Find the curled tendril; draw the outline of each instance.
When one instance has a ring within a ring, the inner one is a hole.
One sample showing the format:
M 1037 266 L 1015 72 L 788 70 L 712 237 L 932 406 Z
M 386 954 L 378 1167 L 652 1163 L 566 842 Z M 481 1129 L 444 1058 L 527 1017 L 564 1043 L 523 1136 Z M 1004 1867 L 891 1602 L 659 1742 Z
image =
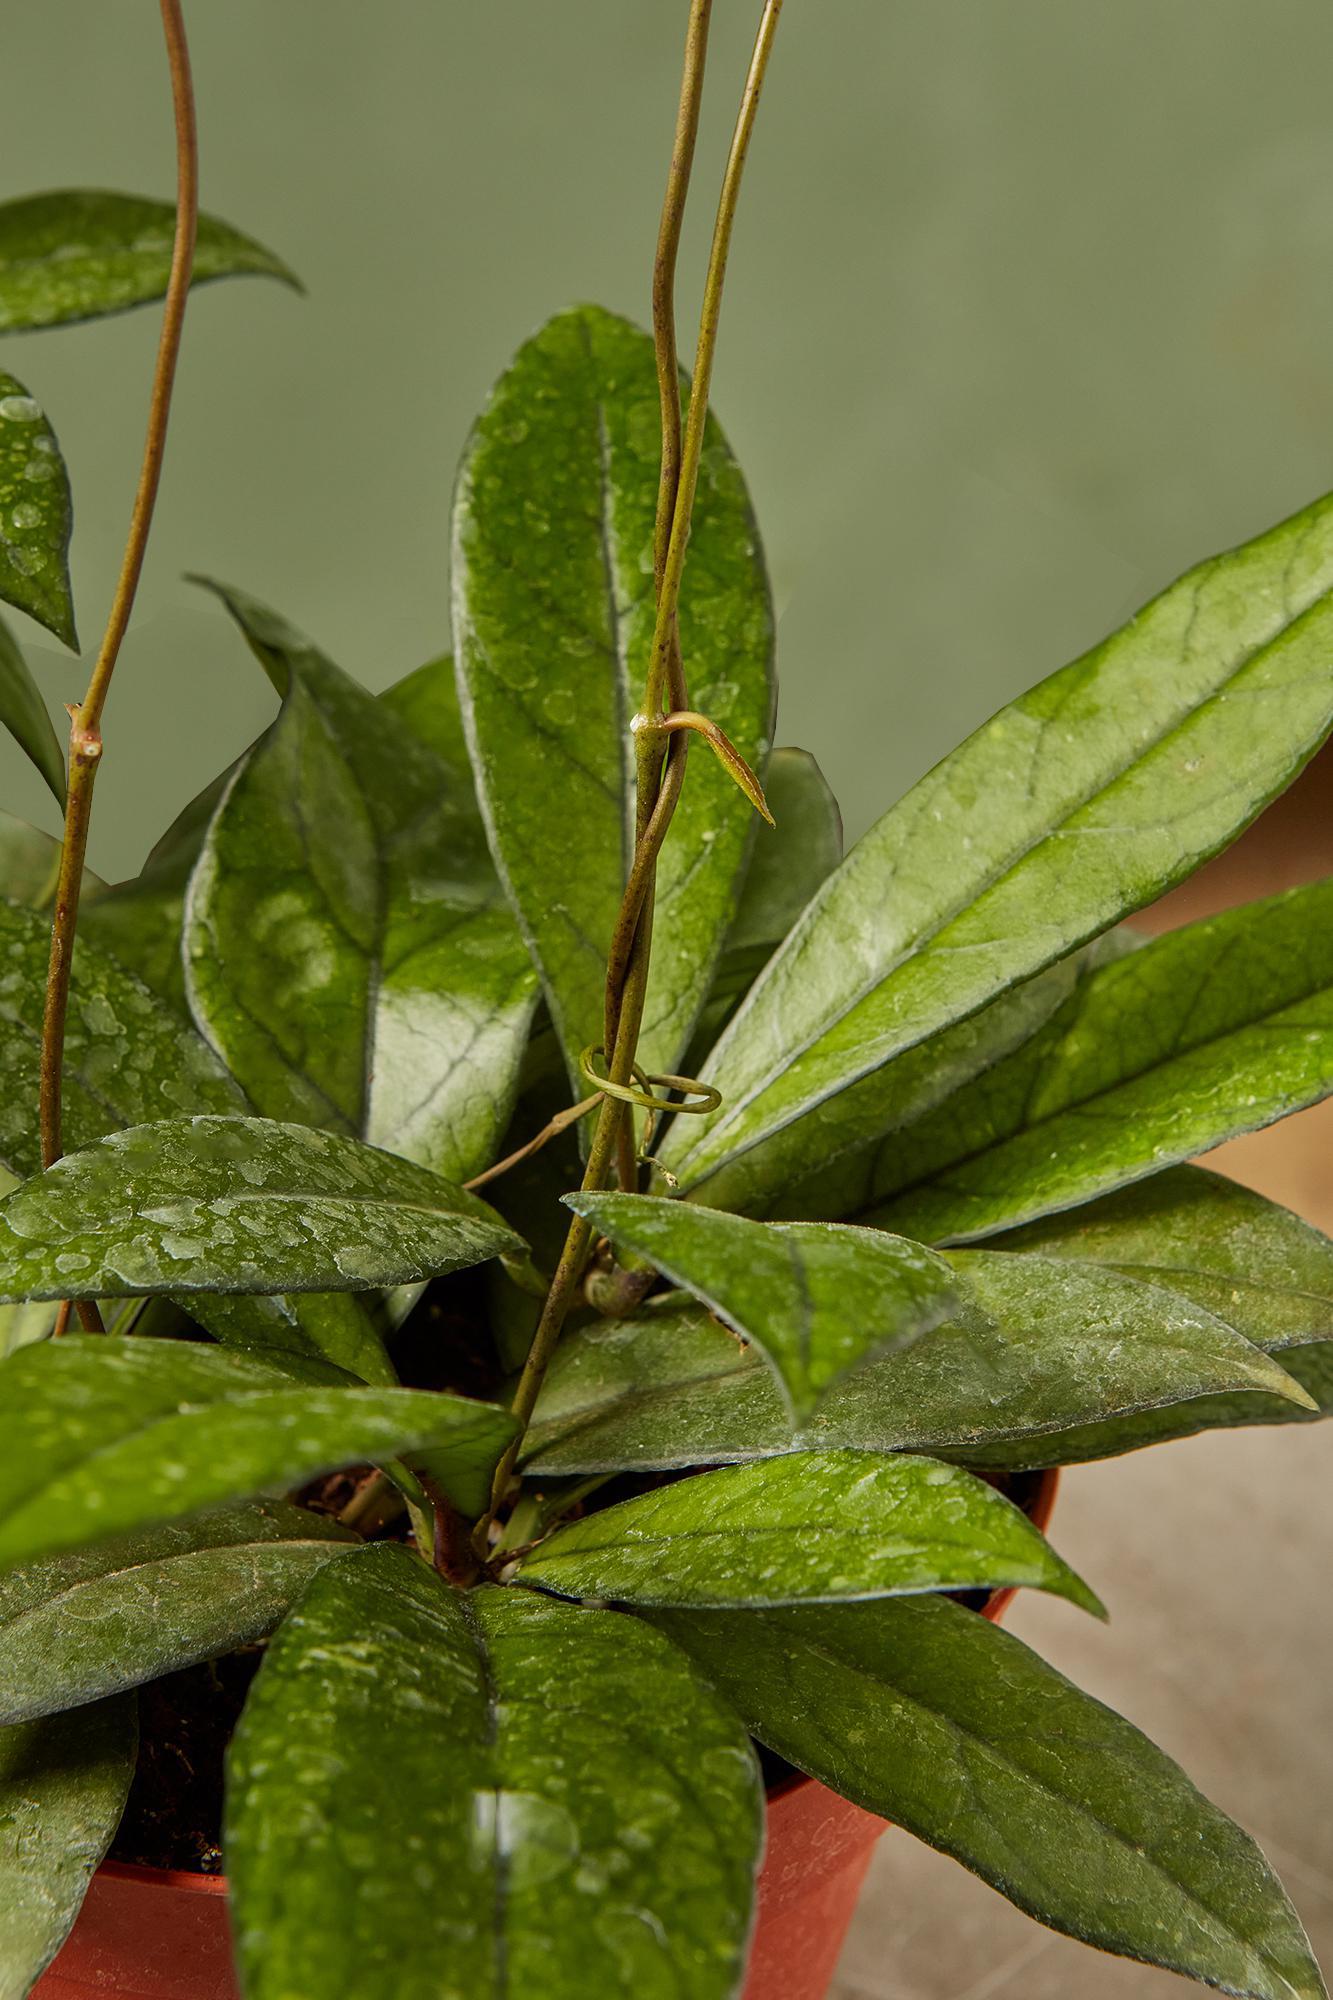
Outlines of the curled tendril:
M 584 1050 L 580 1058 L 580 1069 L 585 1078 L 606 1096 L 646 1109 L 654 1114 L 681 1113 L 706 1115 L 719 1108 L 722 1102 L 721 1093 L 712 1086 L 690 1078 L 667 1073 L 647 1075 L 637 1063 L 631 1068 L 636 1085 L 622 1085 L 601 1074 L 596 1066 L 598 1058 L 605 1060 L 605 1051 L 602 1045 L 593 1045 Z M 674 1091 L 702 1100 L 698 1102 L 674 1102 L 670 1095 L 656 1095 L 654 1085 L 669 1093 Z

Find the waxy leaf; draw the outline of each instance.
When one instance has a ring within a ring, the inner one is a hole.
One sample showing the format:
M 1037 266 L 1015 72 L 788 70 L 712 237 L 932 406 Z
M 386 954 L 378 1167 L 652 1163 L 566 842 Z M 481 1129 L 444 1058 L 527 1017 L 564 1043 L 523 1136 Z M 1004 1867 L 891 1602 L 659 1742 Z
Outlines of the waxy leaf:
M 0 1576 L 0 1723 L 12 1724 L 87 1703 L 260 1639 L 273 1629 L 323 1564 L 361 1543 L 331 1520 L 281 1501 L 230 1509 L 102 1545 L 93 1552 L 50 1558 Z
M 190 887 L 185 929 L 189 998 L 195 1016 L 260 1111 L 368 1138 L 452 1178 L 470 1175 L 491 1159 L 509 1116 L 538 984 L 495 877 L 471 789 L 452 788 L 446 767 L 394 711 L 365 692 L 270 611 L 233 591 L 220 594 L 286 698 L 281 716 L 243 762 L 210 826 Z
M 1007 707 L 942 762 L 869 832 L 812 903 L 728 1027 L 707 1072 L 725 1102 L 711 1120 L 677 1120 L 661 1156 L 682 1183 L 723 1206 L 737 1205 L 709 1182 L 730 1162 L 1152 900 L 1221 848 L 1291 781 L 1333 725 L 1333 500 L 1324 500 L 1244 548 L 1194 569 L 1108 640 Z
M 22 1350 L 0 1363 L 0 1566 L 11 1566 L 88 1547 L 247 1499 L 282 1495 L 326 1470 L 426 1448 L 458 1505 L 471 1513 L 484 1505 L 491 1473 L 515 1427 L 508 1414 L 489 1405 L 421 1391 L 300 1384 L 248 1357 L 205 1345 L 109 1336 L 69 1336 Z
M 161 297 L 167 288 L 175 223 L 174 204 L 102 190 L 65 189 L 41 193 L 0 204 L 0 333 L 62 324 L 115 313 Z M 300 283 L 284 263 L 254 241 L 212 215 L 199 216 L 192 282 L 196 285 L 224 276 L 252 274 L 272 276 L 300 291 Z
M 842 815 L 818 763 L 808 751 L 782 746 L 772 752 L 762 776 L 765 794 L 776 825 L 757 834 L 745 876 L 738 908 L 726 941 L 728 952 L 775 946 L 785 937 L 804 908 L 843 859 Z
M 129 1696 L 0 1731 L 0 1994 L 7 2000 L 25 2000 L 73 1927 L 92 1877 L 110 1845 L 123 1812 L 133 1774 L 137 1747 L 137 1724 L 134 1700 Z
M 876 1231 L 822 1223 L 772 1224 L 752 1221 L 691 1204 L 629 1194 L 567 1195 L 566 1203 L 620 1247 L 633 1252 L 703 1302 L 737 1332 L 758 1345 L 775 1370 L 797 1424 L 806 1420 L 832 1383 L 876 1352 L 903 1346 L 951 1317 L 959 1301 L 949 1266 L 921 1245 Z
M 976 1615 L 939 1598 L 753 1614 L 658 1612 L 651 1622 L 692 1653 L 760 1741 L 837 1791 L 957 1859 L 1037 1920 L 1100 1948 L 1185 1974 L 1251 2000 L 1322 2000 L 1324 1989 L 1298 1918 L 1256 1844 L 1194 1788 L 1182 1771 L 1131 1724 L 1076 1688 L 1023 1645 Z
M 399 1380 L 375 1322 L 360 1294 L 346 1292 L 263 1295 L 194 1294 L 186 1301 L 189 1312 L 222 1344 L 277 1360 L 284 1355 L 297 1359 L 320 1359 L 371 1385 L 393 1386 Z
M 949 1256 L 963 1297 L 957 1315 L 904 1349 L 873 1359 L 831 1387 L 811 1421 L 797 1431 L 767 1371 L 715 1323 L 681 1312 L 573 1330 L 556 1354 L 524 1450 L 542 1473 L 687 1466 L 815 1448 L 944 1452 L 970 1445 L 975 1459 L 988 1464 L 995 1440 L 1028 1439 L 1200 1396 L 1255 1391 L 1309 1408 L 1308 1396 L 1277 1362 L 1184 1296 L 1111 1271 L 1081 1268 L 1059 1260 L 994 1252 L 962 1252 Z
M 1087 1200 L 1287 1115 L 1333 1092 L 1333 880 L 1230 911 L 1163 936 L 1083 979 L 1068 1009 L 1024 1052 L 938 1110 L 878 1171 L 879 1186 L 896 1180 L 902 1189 L 872 1209 L 875 1221 L 929 1241 L 966 1241 Z
M 65 759 L 44 701 L 19 648 L 8 629 L 0 621 L 0 719 L 43 778 L 62 810 L 65 802 Z M 3 894 L 14 894 L 7 877 L 3 881 Z
M 14 377 L 0 370 L 0 599 L 28 614 L 74 650 L 77 644 L 68 570 L 68 550 L 72 527 L 72 505 L 66 471 L 54 434 L 39 404 Z
M 522 1243 L 482 1201 L 424 1169 L 341 1136 L 262 1119 L 197 1116 L 129 1128 L 65 1158 L 0 1201 L 0 1298 L 165 1294 L 358 1290 L 410 1282 L 486 1261 Z
M 654 617 L 653 532 L 660 459 L 658 396 L 651 339 L 621 318 L 585 306 L 552 319 L 516 356 L 477 423 L 460 468 L 453 525 L 454 632 L 472 757 L 497 862 L 541 973 L 578 1097 L 587 1093 L 577 1067 L 581 1050 L 602 1040 L 606 960 L 632 852 L 635 757 L 629 722 L 641 703 Z M 681 600 L 680 631 L 691 705 L 718 723 L 751 766 L 763 767 L 771 725 L 773 620 L 755 523 L 740 473 L 717 426 L 710 421 Z M 695 751 L 658 872 L 653 970 L 638 1057 L 647 1071 L 673 1071 L 707 992 L 716 955 L 732 917 L 755 818 L 754 810 L 712 757 Z
M 603 1599 L 636 1605 L 735 1608 L 841 1601 L 937 1590 L 1031 1585 L 1065 1597 L 1097 1615 L 1105 1615 L 1097 1598 L 1055 1553 L 1021 1511 L 991 1486 L 928 1459 L 833 1451 L 798 1453 L 751 1465 L 733 1466 L 652 1490 L 559 1528 L 519 1564 L 518 1580 L 568 1597 Z
M 381 1545 L 327 1567 L 272 1643 L 231 1748 L 225 1837 L 240 1974 L 249 2000 L 349 1991 L 360 2000 L 403 2000 L 408 1993 L 499 2000 L 514 1993 L 563 2000 L 622 1994 L 690 1995 L 690 2000 L 727 2000 L 739 1987 L 761 1833 L 762 1791 L 745 1731 L 678 1650 L 633 1620 L 493 1588 L 455 1592 L 403 1549 Z

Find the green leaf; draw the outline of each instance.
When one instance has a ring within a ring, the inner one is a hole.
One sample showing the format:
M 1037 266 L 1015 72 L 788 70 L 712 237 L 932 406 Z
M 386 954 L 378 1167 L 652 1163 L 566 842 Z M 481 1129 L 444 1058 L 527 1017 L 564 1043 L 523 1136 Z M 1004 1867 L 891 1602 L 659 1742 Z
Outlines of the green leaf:
M 603 1599 L 637 1605 L 736 1608 L 842 1601 L 937 1590 L 1028 1585 L 1061 1595 L 1099 1616 L 1106 1615 L 1097 1598 L 1054 1552 L 1020 1510 L 991 1486 L 933 1460 L 838 1451 L 798 1453 L 752 1465 L 732 1466 L 649 1491 L 559 1528 L 519 1564 L 519 1581 L 569 1597 Z
M 205 1043 L 123 968 L 81 935 L 75 956 L 66 1033 L 64 1075 L 64 1127 L 67 1147 L 81 1148 L 119 1128 L 181 1113 L 244 1110 L 244 1099 Z M 37 1172 L 41 1157 L 35 1109 L 38 1099 L 43 1005 L 50 948 L 50 917 L 0 901 L 0 1163 L 19 1177 Z
M 877 1357 L 833 1385 L 804 1429 L 795 1429 L 766 1370 L 719 1326 L 691 1313 L 660 1313 L 624 1326 L 591 1326 L 571 1331 L 557 1352 L 525 1446 L 534 1470 L 544 1473 L 680 1467 L 818 1448 L 944 1452 L 975 1445 L 975 1459 L 992 1464 L 996 1440 L 1028 1439 L 1205 1395 L 1255 1391 L 1307 1405 L 1309 1400 L 1284 1369 L 1228 1326 L 1181 1295 L 1116 1273 L 1041 1257 L 962 1251 L 949 1256 L 963 1295 L 958 1315 L 902 1350 Z
M 0 719 L 43 778 L 62 810 L 65 803 L 65 769 L 64 756 L 44 701 L 19 648 L 8 629 L 0 621 Z
M 1225 845 L 1299 772 L 1332 726 L 1333 500 L 1324 500 L 1240 550 L 1195 568 L 1107 641 L 1008 706 L 941 763 L 869 832 L 818 895 L 733 1018 L 708 1070 L 725 1103 L 709 1121 L 677 1120 L 662 1156 L 684 1185 L 701 1190 L 741 1155 L 1152 900 Z M 717 1205 L 735 1206 L 715 1185 L 707 1197 Z
M 271 1645 L 231 1748 L 225 1837 L 240 1975 L 249 2000 L 347 1990 L 362 2000 L 401 2000 L 409 1993 L 491 2000 L 519 1992 L 556 2000 L 634 1993 L 726 2000 L 740 1981 L 761 1832 L 762 1794 L 746 1735 L 679 1652 L 646 1627 L 614 1613 L 580 1610 L 509 1590 L 452 1591 L 404 1549 L 382 1545 L 327 1567 Z M 405 1828 L 405 1843 L 383 1837 L 388 1826 Z
M 1114 1189 L 1296 1111 L 1333 1091 L 1333 883 L 1332 879 L 1193 924 L 1103 967 L 1082 982 L 1069 1009 L 1028 1051 L 939 1111 L 898 1153 L 899 1169 L 885 1159 L 878 1175 L 902 1188 L 872 1210 L 874 1221 L 928 1241 L 970 1241 Z
M 579 1051 L 602 1039 L 604 970 L 633 845 L 633 752 L 629 723 L 641 697 L 654 615 L 652 540 L 661 450 L 653 344 L 639 329 L 597 308 L 583 307 L 554 318 L 521 350 L 497 385 L 465 452 L 457 489 L 453 531 L 454 631 L 472 757 L 498 863 L 545 983 L 547 998 L 579 1096 L 587 1093 L 578 1071 Z M 771 726 L 773 621 L 757 532 L 742 478 L 718 427 L 709 423 L 679 619 L 692 705 L 716 721 L 751 765 L 763 766 Z M 648 1072 L 673 1070 L 708 990 L 713 964 L 732 916 L 756 815 L 716 760 L 696 753 L 658 870 L 656 944 L 639 1058 Z
M 378 694 L 380 704 L 394 713 L 443 766 L 448 776 L 447 795 L 450 812 L 461 819 L 465 814 L 473 824 L 473 842 L 479 858 L 484 853 L 486 865 L 492 867 L 468 752 L 453 656 L 442 653 Z
M 426 1170 L 344 1137 L 262 1119 L 199 1116 L 131 1127 L 63 1159 L 0 1201 L 0 1298 L 127 1295 L 357 1290 L 414 1281 L 485 1261 L 522 1243 L 483 1202 Z
M 651 1622 L 692 1653 L 760 1741 L 833 1788 L 960 1861 L 1040 1922 L 1106 1950 L 1167 1968 L 1254 2000 L 1321 2000 L 1325 1992 L 1298 1918 L 1255 1843 L 1195 1789 L 1182 1771 L 1131 1724 L 1076 1688 L 1015 1639 L 968 1611 L 939 1598 L 752 1614 L 655 1612 Z
M 185 938 L 190 1000 L 195 1016 L 260 1111 L 368 1138 L 452 1178 L 470 1175 L 491 1159 L 508 1118 L 536 996 L 536 980 L 494 874 L 470 788 L 451 800 L 448 770 L 391 707 L 372 698 L 271 612 L 233 591 L 219 593 L 286 697 L 281 716 L 244 762 L 211 823 L 190 887 Z
M 81 1705 L 247 1644 L 271 1632 L 322 1565 L 360 1542 L 335 1522 L 282 1501 L 241 1507 L 104 1544 L 94 1552 L 52 1558 L 0 1576 L 0 1722 L 11 1724 Z
M 842 813 L 814 756 L 800 748 L 775 748 L 763 773 L 764 790 L 776 825 L 757 832 L 734 921 L 726 939 L 728 952 L 758 947 L 769 948 L 781 942 L 806 906 L 843 859 Z
M 16 1351 L 22 1347 L 50 1338 L 54 1330 L 57 1307 L 51 1301 L 25 1304 L 12 1303 L 0 1306 L 0 1358 Z
M 115 1835 L 129 1790 L 137 1750 L 137 1722 L 133 1698 L 122 1697 L 68 1714 L 0 1730 L 0 1995 L 5 2000 L 24 2000 L 71 1931 L 93 1875 Z
M 507 1413 L 489 1405 L 429 1392 L 303 1384 L 248 1357 L 205 1345 L 110 1336 L 71 1336 L 22 1350 L 0 1363 L 0 1567 L 85 1548 L 246 1499 L 283 1495 L 325 1471 L 429 1447 L 460 1508 L 473 1513 L 485 1504 L 490 1476 L 515 1427 Z
M 284 1295 L 193 1295 L 187 1302 L 189 1312 L 222 1344 L 263 1357 L 319 1358 L 370 1385 L 393 1386 L 399 1381 L 375 1323 L 360 1295 L 348 1292 Z
M 68 189 L 41 193 L 0 204 L 0 333 L 63 324 L 119 312 L 165 295 L 175 226 L 175 205 L 104 190 Z M 272 276 L 299 291 L 303 287 L 286 265 L 261 245 L 212 215 L 200 215 L 192 276 L 195 286 L 223 276 L 254 274 Z
M 49 913 L 54 897 L 62 841 L 7 813 L 0 811 L 0 896 Z M 81 888 L 80 933 L 105 885 L 92 870 L 85 868 Z
M 631 1251 L 698 1298 L 743 1337 L 756 1343 L 771 1363 L 798 1425 L 807 1419 L 831 1384 L 876 1352 L 904 1346 L 952 1316 L 959 1300 L 949 1266 L 922 1246 L 880 1232 L 822 1223 L 775 1224 L 751 1221 L 694 1205 L 629 1194 L 566 1195 L 566 1203 L 618 1246 Z
M 65 465 L 54 434 L 39 404 L 16 378 L 0 370 L 0 599 L 23 611 L 74 650 L 78 649 L 68 571 L 68 550 L 72 529 L 72 504 Z
M 1269 1352 L 1333 1336 L 1333 1242 L 1299 1216 L 1243 1186 L 1199 1167 L 1183 1166 L 1162 1172 L 1098 1201 L 1009 1233 L 997 1247 L 1119 1271 L 1184 1294 Z

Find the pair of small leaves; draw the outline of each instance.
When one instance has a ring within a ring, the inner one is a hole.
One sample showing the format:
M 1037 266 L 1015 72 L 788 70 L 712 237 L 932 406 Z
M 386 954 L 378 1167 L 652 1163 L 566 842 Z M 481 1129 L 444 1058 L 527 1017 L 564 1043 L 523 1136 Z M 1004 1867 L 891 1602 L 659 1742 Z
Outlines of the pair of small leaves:
M 1061 1464 L 1078 1427 L 1096 1425 L 1104 1452 L 1133 1448 L 1135 1412 L 1151 1412 L 1156 1435 L 1187 1435 L 1204 1422 L 1291 1419 L 1310 1409 L 1310 1398 L 1262 1345 L 1301 1350 L 1333 1333 L 1333 1252 L 1318 1234 L 1269 1202 L 1196 1169 L 1183 1169 L 1080 1212 L 1085 1241 L 1072 1218 L 1015 1239 L 1015 1248 L 950 1253 L 944 1259 L 963 1302 L 957 1314 L 903 1349 L 873 1358 L 826 1390 L 813 1420 L 797 1430 L 767 1367 L 712 1320 L 690 1310 L 580 1328 L 567 1337 L 552 1366 L 527 1446 L 533 1467 L 544 1474 L 677 1466 L 769 1455 L 815 1445 L 967 1453 L 972 1463 Z M 1264 1311 L 1235 1274 L 1248 1261 L 1268 1297 Z
M 201 1026 L 259 1111 L 369 1138 L 453 1178 L 473 1173 L 492 1158 L 512 1103 L 536 995 L 536 980 L 499 889 L 471 793 L 391 704 L 372 698 L 270 611 L 233 591 L 222 596 L 285 698 L 281 716 L 244 761 L 210 824 L 190 885 L 185 931 L 190 1004 Z
M 754 1206 L 821 1160 L 874 1139 L 896 1123 L 902 1095 L 891 1066 L 1169 888 L 1238 833 L 1311 757 L 1333 724 L 1333 687 L 1326 667 L 1333 626 L 1333 500 L 1325 500 L 1239 551 L 1193 570 L 1109 640 L 1002 711 L 932 772 L 862 840 L 816 898 L 732 1019 L 707 1070 L 725 1105 L 709 1122 L 679 1120 L 665 1139 L 661 1158 L 684 1186 L 722 1207 Z M 757 1149 L 820 1108 L 803 1162 L 798 1140 L 760 1156 Z M 957 1081 L 942 1075 L 940 1097 Z
M 635 756 L 629 722 L 640 701 L 655 616 L 653 538 L 660 455 L 659 400 L 651 339 L 623 319 L 587 306 L 552 319 L 516 356 L 478 422 L 460 468 L 453 527 L 454 626 L 472 758 L 498 864 L 546 987 L 548 1005 L 580 1096 L 579 1053 L 602 1039 L 604 971 L 633 849 Z M 757 532 L 741 474 L 710 418 L 681 601 L 680 632 L 693 706 L 721 726 L 749 764 L 762 768 L 771 731 L 773 619 Z M 653 963 L 639 1056 L 647 1072 L 674 1071 L 706 996 L 755 827 L 752 807 L 720 767 L 696 751 L 658 868 Z
M 484 1506 L 494 1465 L 514 1432 L 513 1419 L 491 1405 L 423 1391 L 347 1386 L 326 1367 L 277 1369 L 246 1356 L 203 1345 L 107 1336 L 74 1336 L 22 1349 L 0 1364 L 0 1568 L 24 1565 L 208 1512 L 240 1500 L 280 1496 L 327 1470 L 429 1448 L 437 1474 L 459 1507 L 472 1514 Z

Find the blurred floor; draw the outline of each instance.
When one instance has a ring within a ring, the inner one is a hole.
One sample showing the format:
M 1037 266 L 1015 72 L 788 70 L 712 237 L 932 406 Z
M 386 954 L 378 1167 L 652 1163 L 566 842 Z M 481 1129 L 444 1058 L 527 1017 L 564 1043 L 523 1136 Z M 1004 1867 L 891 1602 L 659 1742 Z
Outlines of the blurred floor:
M 1109 1630 L 1034 1592 L 1019 1597 L 1006 1624 L 1072 1679 L 1128 1716 L 1180 1762 L 1204 1791 L 1256 1836 L 1288 1886 L 1328 1977 L 1333 1963 L 1333 1599 L 1327 1586 L 1333 1507 L 1329 1503 L 1330 1427 L 1312 1426 L 1213 1434 L 1065 1473 L 1051 1531 L 1056 1546 L 1105 1598 L 1112 1616 Z M 1190 1989 L 1170 1975 L 1095 1953 L 1041 1929 L 952 1862 L 892 1829 L 880 1844 L 829 2000 L 1162 2000 Z M 1333 759 L 1327 754 L 1234 852 L 1213 865 L 1153 912 L 1154 929 L 1333 872 Z M 1216 1151 L 1208 1161 L 1333 1231 L 1333 1106 L 1333 1099 L 1310 1113 Z

